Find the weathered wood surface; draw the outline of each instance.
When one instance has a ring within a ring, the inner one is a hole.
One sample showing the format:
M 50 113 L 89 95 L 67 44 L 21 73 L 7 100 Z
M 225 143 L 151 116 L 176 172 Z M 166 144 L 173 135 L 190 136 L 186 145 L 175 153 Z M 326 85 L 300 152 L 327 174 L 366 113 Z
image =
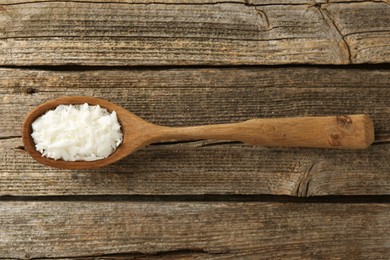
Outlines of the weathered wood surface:
M 326 17 L 330 18 L 330 19 L 342 36 L 346 44 L 349 49 L 350 59 L 352 63 L 362 63 L 385 62 L 390 62 L 390 7 L 389 3 L 371 3 L 367 2 L 365 3 L 333 4 L 326 4 L 321 6 Z
M 226 202 L 117 202 L 0 202 L 0 230 L 1 236 L 0 251 L 3 258 L 17 258 L 102 256 L 112 254 L 141 254 L 188 252 L 186 257 L 201 259 L 237 259 L 237 257 L 255 259 L 345 259 L 388 259 L 390 238 L 390 225 L 388 218 L 390 211 L 390 204 L 324 204 L 306 203 Z
M 109 167 L 96 170 L 82 171 L 52 169 L 38 164 L 26 153 L 14 148 L 21 145 L 21 139 L 1 140 L 0 191 L 0 195 L 72 195 L 137 194 L 160 195 L 185 194 L 267 194 L 301 196 L 336 195 L 373 195 L 390 194 L 389 177 L 389 168 L 390 145 L 377 145 L 365 151 L 324 151 L 318 150 L 270 149 L 228 144 L 211 146 L 201 142 L 185 144 L 151 146 L 140 151 Z
M 54 71 L 21 69 L 0 69 L 0 112 L 3 116 L 0 132 L 3 138 L 0 142 L 0 195 L 52 195 L 141 194 L 158 195 L 181 194 L 281 194 L 296 196 L 337 195 L 369 195 L 390 194 L 390 172 L 389 115 L 389 70 L 326 68 L 274 68 L 259 67 L 238 69 L 224 68 L 205 69 L 135 70 Z M 79 94 L 106 98 L 155 123 L 166 125 L 187 125 L 235 122 L 251 118 L 366 113 L 373 117 L 377 131 L 377 144 L 364 151 L 346 151 L 303 149 L 274 149 L 210 141 L 154 145 L 139 151 L 111 167 L 90 171 L 63 171 L 42 166 L 34 161 L 21 149 L 20 128 L 24 115 L 33 107 L 54 97 Z
M 97 170 L 84 171 L 58 170 L 45 167 L 32 160 L 29 155 L 13 148 L 21 145 L 21 140 L 1 140 L 3 148 L 0 152 L 1 159 L 0 188 L 1 195 L 74 195 L 131 194 L 165 195 L 180 194 L 267 194 L 301 196 L 334 195 L 373 195 L 390 194 L 389 179 L 389 163 L 390 149 L 389 145 L 374 146 L 366 151 L 354 152 L 340 151 L 334 152 L 292 150 L 281 150 L 249 147 L 238 145 L 226 145 L 206 146 L 201 142 L 192 144 L 151 146 L 132 155 L 112 166 Z
M 251 66 L 218 68 L 213 65 L 331 64 L 390 63 L 390 1 L 328 0 L 109 0 L 52 1 L 30 0 L 0 0 L 0 67 L 0 168 L 0 259 L 42 258 L 77 259 L 361 259 L 387 259 L 390 254 L 390 204 L 385 201 L 386 197 L 334 197 L 325 195 L 390 195 L 390 90 L 390 66 L 329 66 L 311 67 Z M 85 171 L 64 171 L 43 166 L 33 160 L 23 149 L 20 129 L 25 114 L 38 104 L 61 95 L 85 95 L 106 98 L 157 124 L 175 126 L 236 122 L 253 118 L 366 113 L 374 119 L 377 142 L 367 150 L 356 151 L 268 148 L 226 142 L 202 141 L 154 144 L 107 168 Z M 296 198 L 261 195 L 327 196 L 319 198 Z M 180 65 L 207 65 L 208 68 L 179 68 Z M 228 196 L 232 194 L 259 195 L 255 196 Z M 222 196 L 196 196 L 215 193 Z M 23 69 L 3 66 L 28 66 Z M 32 65 L 46 65 L 34 70 Z
M 260 1 L 245 3 L 211 3 L 207 1 L 194 4 L 176 4 L 171 1 L 154 4 L 77 1 L 73 2 L 40 1 L 17 2 L 5 1 L 0 10 L 0 65 L 66 65 L 71 64 L 94 65 L 203 65 L 278 64 L 301 63 L 322 64 L 380 63 L 390 61 L 390 33 L 390 5 L 385 2 L 341 3 L 318 4 L 302 2 L 277 1 L 264 4 Z
M 130 69 L 58 71 L 22 69 L 0 69 L 0 112 L 3 116 L 0 126 L 0 138 L 20 135 L 21 125 L 25 115 L 35 106 L 55 97 L 66 95 L 84 95 L 105 98 L 154 123 L 173 126 L 237 122 L 252 118 L 283 117 L 294 116 L 356 114 L 365 113 L 371 116 L 374 120 L 378 138 L 390 137 L 389 110 L 390 90 L 389 92 L 390 76 L 389 68 L 377 69 L 366 69 L 362 68 L 346 69 L 339 67 L 245 67 L 241 68 L 155 69 Z

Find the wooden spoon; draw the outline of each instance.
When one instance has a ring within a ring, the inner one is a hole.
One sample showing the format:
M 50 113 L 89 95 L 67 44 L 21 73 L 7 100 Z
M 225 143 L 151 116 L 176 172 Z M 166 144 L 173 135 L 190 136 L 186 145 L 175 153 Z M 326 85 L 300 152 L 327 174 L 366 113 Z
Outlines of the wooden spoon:
M 365 149 L 374 141 L 374 129 L 372 120 L 366 115 L 333 116 L 321 117 L 276 118 L 268 119 L 253 119 L 239 123 L 183 127 L 168 127 L 156 125 L 148 122 L 128 111 L 120 106 L 98 98 L 78 96 L 56 98 L 38 106 L 28 114 L 23 124 L 22 137 L 25 148 L 35 160 L 46 165 L 66 169 L 85 169 L 102 167 L 113 163 L 149 144 L 157 142 L 179 140 L 188 140 L 211 139 L 238 141 L 254 145 L 286 147 L 338 148 L 347 149 Z M 37 117 L 62 104 L 82 104 L 87 103 L 91 105 L 99 105 L 111 112 L 116 111 L 119 122 L 122 128 L 123 136 L 123 143 L 108 158 L 95 161 L 73 161 L 56 160 L 45 157 L 35 149 L 35 144 L 31 136 L 32 130 L 31 125 Z

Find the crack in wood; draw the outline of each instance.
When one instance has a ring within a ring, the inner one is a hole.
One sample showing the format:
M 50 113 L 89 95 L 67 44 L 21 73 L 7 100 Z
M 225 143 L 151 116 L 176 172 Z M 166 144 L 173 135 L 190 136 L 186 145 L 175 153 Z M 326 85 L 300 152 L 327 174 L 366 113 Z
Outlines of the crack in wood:
M 258 3 L 253 3 L 249 0 L 237 1 L 220 1 L 216 0 L 215 2 L 206 2 L 204 3 L 200 1 L 198 2 L 193 1 L 191 2 L 175 2 L 153 1 L 149 2 L 145 1 L 131 1 L 127 2 L 123 1 L 122 2 L 108 1 L 104 1 L 76 0 L 72 0 L 66 1 L 62 0 L 56 1 L 44 0 L 40 1 L 38 0 L 36 1 L 30 1 L 10 3 L 3 3 L 2 5 L 8 6 L 41 3 L 62 3 L 60 2 L 66 3 L 70 2 L 75 3 L 79 3 L 102 4 L 110 4 L 133 5 L 150 5 L 154 4 L 163 5 L 209 5 L 232 4 L 239 4 L 247 6 L 272 6 L 295 5 L 293 6 L 302 5 L 307 5 L 307 1 L 303 1 L 300 3 L 264 3 L 266 4 Z
M 203 255 L 203 256 L 207 255 L 224 254 L 228 253 L 228 249 L 208 249 L 186 248 L 179 248 L 177 249 L 168 250 L 164 251 L 142 252 L 137 251 L 131 252 L 109 253 L 99 253 L 91 255 L 65 256 L 51 257 L 46 256 L 32 257 L 27 253 L 25 258 L 3 258 L 6 259 L 13 259 L 18 260 L 27 259 L 31 260 L 40 259 L 44 260 L 55 259 L 65 259 L 63 258 L 70 259 L 97 259 L 95 258 L 104 259 L 136 259 L 144 257 L 154 257 L 158 258 L 173 257 L 181 257 L 193 255 Z
M 307 197 L 309 189 L 309 186 L 312 176 L 311 176 L 313 168 L 316 164 L 316 162 L 313 162 L 304 173 L 302 177 L 299 181 L 297 191 L 296 196 L 301 197 Z
M 220 1 L 216 0 L 215 2 L 208 2 L 202 3 L 201 1 L 197 2 L 175 2 L 153 1 L 149 2 L 145 1 L 127 1 L 129 2 L 123 1 L 102 1 L 80 0 L 61 0 L 57 1 L 47 0 L 38 0 L 36 1 L 15 2 L 13 3 L 3 3 L 2 5 L 10 6 L 15 5 L 19 5 L 41 3 L 79 3 L 102 4 L 107 4 L 130 5 L 150 5 L 154 4 L 159 5 L 207 5 L 230 4 L 240 4 L 250 6 L 258 5 L 256 4 L 251 4 L 246 1 Z
M 204 195 L 61 195 L 55 196 L 51 195 L 29 196 L 20 196 L 4 195 L 0 196 L 0 201 L 9 202 L 82 202 L 160 202 L 162 206 L 164 203 L 177 202 L 238 202 L 242 203 L 251 202 L 276 203 L 342 203 L 349 204 L 372 203 L 379 203 L 390 204 L 390 195 L 327 195 L 308 197 L 298 197 L 294 195 L 279 195 L 255 194 L 257 195 L 231 194 L 206 194 Z
M 249 69 L 253 70 L 262 69 L 283 69 L 294 68 L 301 69 L 306 68 L 329 69 L 340 69 L 340 65 L 324 64 L 312 64 L 308 63 L 306 64 L 285 64 L 255 65 L 245 65 L 247 64 L 231 65 L 227 64 L 223 65 L 209 65 L 205 64 L 193 65 L 142 65 L 138 66 L 122 65 L 112 65 L 107 66 L 101 65 L 83 65 L 79 64 L 63 65 L 25 65 L 27 66 L 19 65 L 0 65 L 0 69 L 15 69 L 23 71 L 35 70 L 36 71 L 65 72 L 82 72 L 106 70 L 111 71 L 120 70 L 125 71 L 129 70 L 136 71 L 164 71 L 184 69 Z M 386 63 L 372 64 L 364 63 L 362 64 L 352 64 L 342 65 L 342 68 L 347 69 L 360 69 L 376 71 L 377 70 L 390 70 L 390 63 Z M 154 86 L 155 88 L 159 86 Z
M 15 150 L 26 151 L 24 146 L 20 145 L 22 146 L 18 146 L 14 148 Z
M 146 35 L 140 36 L 123 36 L 113 35 L 109 37 L 103 36 L 90 36 L 92 35 L 83 37 L 84 40 L 97 38 L 100 39 L 171 39 L 177 39 L 204 40 L 206 41 L 212 39 L 216 40 L 220 40 L 228 42 L 233 42 L 239 40 L 250 42 L 258 42 L 281 41 L 289 40 L 306 39 L 318 39 L 315 37 L 306 37 L 308 36 L 300 37 L 283 37 L 263 39 L 242 38 L 234 37 L 228 38 L 230 37 L 211 37 L 189 36 L 144 36 Z M 81 38 L 77 36 L 59 35 L 54 35 L 50 36 L 12 36 L 0 37 L 0 40 L 27 39 L 49 39 L 54 38 L 73 39 L 77 39 Z M 78 65 L 76 64 L 69 64 L 72 65 Z
M 357 35 L 367 33 L 389 33 L 390 31 L 390 30 L 370 30 L 368 31 L 358 31 L 345 34 L 344 37 L 348 37 L 353 35 Z
M 1 137 L 0 135 L 0 140 L 6 140 L 11 139 L 20 138 L 23 136 L 19 135 L 14 135 L 16 136 L 5 136 Z
M 375 145 L 386 144 L 390 143 L 390 136 L 384 135 L 382 136 L 376 136 L 373 144 L 371 145 Z
M 256 9 L 257 13 L 260 17 L 263 23 L 262 25 L 261 23 L 260 29 L 262 26 L 262 31 L 266 30 L 267 31 L 271 29 L 272 29 L 272 28 L 269 21 L 267 14 L 262 10 L 258 9 L 257 5 L 256 7 L 255 5 L 255 11 Z
M 377 0 L 371 1 L 367 0 L 359 1 L 346 1 L 342 0 L 338 1 L 337 0 L 329 1 L 331 0 L 326 0 L 326 4 L 354 4 L 359 3 L 357 4 L 366 3 L 384 3 L 389 4 L 390 2 L 390 1 L 382 0 Z
M 82 0 L 67 0 L 69 1 L 61 0 L 57 1 L 49 0 L 39 0 L 35 1 L 5 2 L 0 5 L 7 6 L 40 3 L 61 3 L 59 2 L 67 3 L 71 2 L 76 3 L 106 4 L 136 5 L 150 5 L 154 4 L 165 5 L 208 5 L 231 4 L 241 4 L 247 6 L 301 6 L 309 5 L 334 4 L 343 4 L 366 3 L 372 3 L 373 1 L 366 0 L 362 1 L 349 1 L 341 0 L 339 1 L 335 0 L 331 2 L 328 0 L 324 1 L 318 0 L 314 0 L 314 4 L 309 1 L 294 2 L 288 3 L 275 1 L 275 3 L 259 3 L 255 1 L 253 2 L 250 0 L 241 0 L 233 1 L 235 0 L 225 1 L 221 0 L 221 1 L 216 0 L 213 2 L 204 2 L 200 1 L 196 2 L 193 1 L 189 2 L 184 2 L 176 1 L 178 2 L 153 1 L 149 2 L 140 0 L 138 1 L 104 1 Z M 383 0 L 375 0 L 374 3 L 384 3 L 389 4 L 389 1 Z M 4 11 L 2 8 L 0 11 Z
M 240 144 L 241 145 L 244 143 L 237 141 L 210 141 L 205 143 L 204 143 L 199 146 L 202 147 L 209 147 L 220 146 L 224 146 L 228 145 L 228 146 Z
M 317 9 L 322 17 L 329 26 L 334 29 L 334 33 L 335 31 L 339 36 L 341 40 L 341 45 L 339 41 L 339 44 L 338 44 L 341 51 L 344 55 L 343 59 L 347 59 L 348 63 L 351 64 L 353 63 L 351 55 L 351 52 L 350 47 L 346 40 L 344 36 L 334 21 L 329 15 L 325 13 L 323 7 L 322 9 L 322 4 L 317 4 L 312 6 L 313 7 Z

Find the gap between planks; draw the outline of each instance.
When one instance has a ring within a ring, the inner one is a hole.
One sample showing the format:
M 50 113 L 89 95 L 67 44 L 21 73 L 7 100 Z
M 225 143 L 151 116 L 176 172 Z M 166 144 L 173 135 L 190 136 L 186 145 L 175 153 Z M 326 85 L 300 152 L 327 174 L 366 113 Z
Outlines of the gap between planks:
M 110 4 L 133 5 L 137 4 L 142 5 L 156 4 L 167 5 L 207 5 L 230 4 L 238 4 L 248 6 L 261 6 L 296 5 L 304 5 L 319 6 L 323 4 L 336 3 L 343 4 L 366 3 L 389 3 L 389 0 L 377 0 L 373 1 L 367 0 L 349 0 L 303 0 L 299 1 L 277 0 L 235 0 L 237 1 L 232 0 L 228 1 L 224 0 L 186 0 L 182 1 L 176 0 L 137 0 L 133 1 L 129 0 L 72 0 L 55 0 L 57 1 L 49 0 L 33 0 L 29 1 L 17 0 L 4 0 L 1 5 L 7 6 L 28 4 L 37 3 L 67 2 L 80 3 L 103 4 Z
M 163 203 L 176 202 L 239 202 L 284 203 L 315 203 L 320 204 L 324 203 L 345 204 L 359 204 L 363 203 L 368 204 L 373 203 L 390 204 L 390 195 L 352 195 L 348 196 L 338 195 L 334 196 L 330 195 L 326 196 L 308 197 L 299 197 L 283 195 L 214 195 L 210 194 L 208 195 L 73 195 L 51 196 L 16 196 L 6 195 L 0 196 L 0 201 L 7 202 L 46 202 L 54 202 L 58 201 L 69 202 L 146 202 L 159 202 Z
M 61 65 L 0 65 L 0 69 L 10 69 L 32 71 L 36 70 L 39 71 L 66 72 L 71 72 L 104 71 L 113 71 L 117 70 L 132 71 L 142 71 L 185 70 L 214 69 L 236 69 L 240 70 L 247 69 L 295 69 L 293 68 L 302 69 L 331 69 L 354 70 L 390 70 L 390 63 L 379 63 L 375 64 L 365 63 L 363 64 L 347 64 L 343 65 L 339 64 L 280 64 L 258 65 L 247 65 L 243 64 L 233 65 L 225 64 L 207 65 L 203 64 L 195 65 L 184 65 L 186 64 L 178 65 L 140 65 L 135 66 L 125 65 L 81 65 L 77 64 Z

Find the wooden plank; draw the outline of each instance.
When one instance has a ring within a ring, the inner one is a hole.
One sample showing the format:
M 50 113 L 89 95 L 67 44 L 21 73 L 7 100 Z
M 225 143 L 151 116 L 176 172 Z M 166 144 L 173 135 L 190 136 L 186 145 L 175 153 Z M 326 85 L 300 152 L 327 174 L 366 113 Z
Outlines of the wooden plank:
M 7 258 L 79 257 L 111 254 L 132 253 L 153 254 L 161 252 L 182 252 L 188 250 L 191 258 L 191 252 L 201 254 L 201 258 L 224 259 L 228 258 L 275 259 L 322 259 L 326 258 L 375 259 L 388 259 L 390 238 L 390 225 L 388 219 L 390 212 L 390 204 L 359 204 L 297 203 L 237 202 L 59 202 L 0 202 L 0 229 L 1 233 L 0 254 Z
M 347 13 L 350 4 L 328 4 L 326 13 L 321 7 L 304 4 L 270 4 L 258 6 L 239 3 L 183 4 L 127 4 L 108 2 L 28 2 L 12 5 L 3 5 L 0 14 L 0 65 L 67 65 L 72 64 L 93 65 L 220 65 L 305 63 L 316 64 L 342 64 L 366 62 L 389 62 L 388 34 L 372 30 L 379 22 L 382 30 L 389 30 L 388 13 L 390 9 L 387 3 L 364 3 L 365 20 L 361 24 L 359 15 L 349 15 L 348 19 L 340 18 L 338 12 Z M 365 39 L 357 41 L 350 41 L 342 35 L 343 30 L 335 26 L 340 19 L 340 26 L 347 22 L 352 31 L 356 27 L 366 35 Z M 374 22 L 367 17 L 377 17 Z M 332 20 L 333 15 L 337 21 Z
M 322 68 L 259 68 L 223 69 L 206 69 L 132 70 L 56 71 L 13 69 L 0 69 L 0 112 L 3 116 L 3 122 L 0 126 L 3 140 L 0 140 L 0 195 L 8 195 L 129 194 L 279 194 L 297 196 L 390 194 L 389 179 L 390 165 L 388 159 L 390 154 L 389 137 L 389 70 Z M 139 151 L 111 167 L 90 171 L 62 171 L 39 165 L 20 149 L 22 145 L 20 138 L 11 138 L 20 135 L 20 129 L 24 114 L 39 103 L 62 95 L 88 95 L 106 98 L 128 109 L 153 122 L 165 125 L 187 125 L 234 122 L 256 117 L 273 117 L 367 113 L 374 118 L 377 131 L 376 136 L 378 144 L 365 151 L 345 151 L 302 149 L 273 149 L 236 144 L 203 141 L 175 144 L 155 145 Z
M 307 149 L 271 149 L 234 144 L 216 144 L 204 142 L 196 142 L 185 144 L 172 144 L 152 146 L 145 148 L 109 167 L 89 171 L 60 170 L 43 166 L 34 161 L 28 154 L 17 148 L 22 145 L 20 139 L 0 140 L 0 178 L 0 195 L 30 196 L 51 195 L 126 195 L 130 194 L 145 195 L 172 195 L 191 194 L 195 195 L 212 194 L 268 194 L 298 196 L 349 195 L 375 195 L 390 194 L 389 178 L 390 164 L 390 145 L 376 145 L 364 151 L 330 151 Z
M 251 68 L 157 69 L 69 71 L 54 71 L 19 69 L 0 69 L 0 112 L 3 116 L 3 124 L 0 124 L 0 137 L 19 136 L 21 124 L 25 116 L 34 106 L 56 97 L 66 95 L 85 95 L 105 98 L 120 105 L 146 119 L 157 124 L 182 126 L 187 125 L 236 122 L 252 118 L 281 117 L 313 115 L 331 115 L 368 113 L 374 119 L 378 137 L 385 135 L 390 133 L 390 126 L 388 122 L 390 93 L 388 89 L 390 81 L 390 71 L 386 69 L 357 69 L 301 67 L 277 68 L 258 67 Z

